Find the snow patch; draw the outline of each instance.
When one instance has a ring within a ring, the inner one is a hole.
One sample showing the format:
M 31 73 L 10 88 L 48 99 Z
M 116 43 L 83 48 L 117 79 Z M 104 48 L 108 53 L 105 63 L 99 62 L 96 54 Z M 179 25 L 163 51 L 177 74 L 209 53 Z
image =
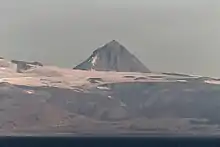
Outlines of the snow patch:
M 96 62 L 98 58 L 99 57 L 95 56 L 93 58 L 92 56 L 92 61 L 91 62 L 94 67 L 96 63 Z
M 204 82 L 208 84 L 218 84 L 219 86 L 220 82 L 220 81 L 212 80 L 205 80 Z
M 97 86 L 97 89 L 104 90 L 110 90 L 110 88 L 103 86 Z
M 34 94 L 35 93 L 34 90 L 24 90 L 23 92 L 27 94 Z
M 113 97 L 112 96 L 108 96 L 108 99 L 113 99 Z
M 187 80 L 177 80 L 177 82 L 187 82 Z

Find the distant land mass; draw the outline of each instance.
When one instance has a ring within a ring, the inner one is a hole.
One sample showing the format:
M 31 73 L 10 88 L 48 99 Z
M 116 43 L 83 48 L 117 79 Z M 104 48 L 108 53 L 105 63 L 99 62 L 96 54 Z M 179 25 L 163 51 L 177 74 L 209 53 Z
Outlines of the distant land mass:
M 122 135 L 156 135 L 160 136 L 165 135 L 182 136 L 189 135 L 194 136 L 207 135 L 213 135 L 220 136 L 220 115 L 216 112 L 220 112 L 220 79 L 179 73 L 166 72 L 160 73 L 151 71 L 146 67 L 133 55 L 129 53 L 125 47 L 113 40 L 102 47 L 98 48 L 87 60 L 73 69 L 62 68 L 55 66 L 49 66 L 39 62 L 33 61 L 8 60 L 0 57 L 0 135 L 4 136 L 19 135 L 37 135 L 41 136 L 66 135 L 73 135 L 77 136 L 90 135 L 111 136 Z
M 87 70 L 104 71 L 108 71 L 127 72 L 140 72 L 149 73 L 150 71 L 143 63 L 128 51 L 125 47 L 115 40 L 112 40 L 112 41 L 99 48 L 95 50 L 89 58 L 80 64 L 75 67 L 74 69 Z

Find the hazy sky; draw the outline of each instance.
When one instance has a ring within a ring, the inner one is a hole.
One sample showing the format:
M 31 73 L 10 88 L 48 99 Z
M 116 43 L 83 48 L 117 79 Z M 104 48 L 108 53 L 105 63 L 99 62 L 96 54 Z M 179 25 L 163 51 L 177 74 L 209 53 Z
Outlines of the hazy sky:
M 101 45 L 114 39 L 120 42 L 139 58 L 149 69 L 156 71 L 171 71 L 216 76 L 220 77 L 220 0 L 0 0 L 0 55 L 9 58 L 28 60 L 37 60 L 49 64 L 54 64 L 65 67 L 72 67 L 82 61 L 90 55 L 92 51 Z

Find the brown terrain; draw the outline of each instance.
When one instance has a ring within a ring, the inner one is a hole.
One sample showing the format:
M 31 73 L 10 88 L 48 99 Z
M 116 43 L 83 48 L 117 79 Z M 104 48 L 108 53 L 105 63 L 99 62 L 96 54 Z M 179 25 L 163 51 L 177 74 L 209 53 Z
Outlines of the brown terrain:
M 220 135 L 220 116 L 218 113 L 220 110 L 220 83 L 219 79 L 198 76 L 173 73 L 135 72 L 126 72 L 106 71 L 67 69 L 54 66 L 46 66 L 37 62 L 11 61 L 1 58 L 0 61 L 0 134 L 4 136 L 7 135 L 75 135 L 79 136 L 84 135 Z

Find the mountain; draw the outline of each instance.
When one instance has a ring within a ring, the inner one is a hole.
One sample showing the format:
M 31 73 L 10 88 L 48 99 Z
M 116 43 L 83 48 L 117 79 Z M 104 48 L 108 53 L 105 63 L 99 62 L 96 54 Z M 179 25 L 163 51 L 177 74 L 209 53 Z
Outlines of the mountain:
M 74 69 L 87 70 L 106 71 L 128 72 L 149 72 L 151 71 L 133 55 L 122 45 L 118 42 L 114 40 L 110 42 L 101 47 L 94 51 L 92 55 L 86 60 L 74 68 Z
M 220 117 L 218 113 L 220 110 L 220 80 L 209 77 L 195 76 L 169 72 L 164 73 L 116 72 L 104 72 L 94 71 L 94 72 L 61 68 L 54 66 L 48 66 L 38 62 L 31 62 L 15 60 L 0 59 L 0 126 L 0 135 L 8 136 L 15 135 L 41 135 L 81 135 L 108 135 L 143 135 L 190 136 L 213 135 L 220 136 Z M 103 51 L 98 50 L 95 55 L 103 55 L 107 49 Z M 113 49 L 112 50 L 119 54 L 121 52 Z M 127 52 L 123 48 L 123 52 Z

